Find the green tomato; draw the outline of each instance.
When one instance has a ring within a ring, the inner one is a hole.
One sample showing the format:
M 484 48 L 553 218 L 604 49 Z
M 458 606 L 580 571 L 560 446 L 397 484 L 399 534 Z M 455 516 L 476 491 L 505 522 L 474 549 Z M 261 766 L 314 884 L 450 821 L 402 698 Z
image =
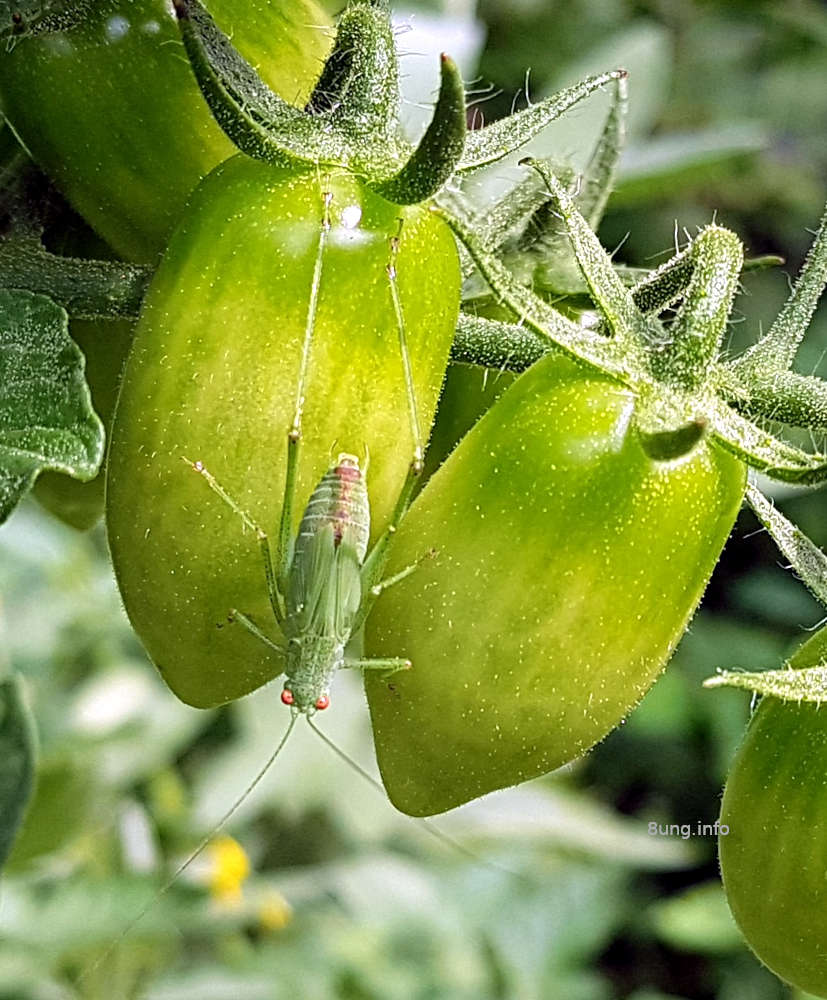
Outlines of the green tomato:
M 737 514 L 745 485 L 745 467 L 728 453 L 704 442 L 682 459 L 657 463 L 646 454 L 634 429 L 635 399 L 631 391 L 554 353 L 541 360 L 514 383 L 470 431 L 416 499 L 396 538 L 389 573 L 434 548 L 437 556 L 381 597 L 367 624 L 367 653 L 378 657 L 400 649 L 413 661 L 412 669 L 384 681 L 370 677 L 367 686 L 379 766 L 392 802 L 414 816 L 441 812 L 487 792 L 549 772 L 583 753 L 621 721 L 659 674 L 687 626 Z
M 823 707 L 815 703 L 792 703 L 765 696 L 753 716 L 728 778 L 722 804 L 721 823 L 728 831 L 719 838 L 721 872 L 730 908 L 745 938 L 759 959 L 781 978 L 810 994 L 827 998 L 827 748 L 827 718 Z M 827 629 L 822 629 L 798 650 L 790 662 L 795 669 L 827 662 Z
M 239 155 L 223 164 L 201 184 L 153 279 L 127 364 L 113 427 L 109 457 L 107 521 L 114 566 L 131 622 L 172 690 L 187 703 L 206 707 L 241 696 L 284 670 L 282 659 L 242 628 L 225 624 L 231 608 L 252 616 L 263 628 L 274 621 L 267 600 L 264 570 L 256 538 L 182 460 L 201 461 L 275 542 L 283 496 L 288 428 L 291 424 L 323 215 L 323 192 L 330 194 L 330 228 L 323 257 L 304 404 L 302 451 L 293 513 L 295 529 L 310 494 L 338 451 L 368 456 L 373 536 L 386 525 L 414 454 L 397 325 L 388 276 L 392 239 L 399 234 L 396 274 L 422 428 L 431 424 L 454 330 L 459 299 L 459 268 L 455 242 L 449 229 L 426 208 L 396 206 L 369 192 L 355 176 L 338 170 L 327 175 L 277 169 Z
M 82 23 L 64 32 L 24 36 L 0 54 L 0 100 L 2 110 L 40 167 L 48 174 L 71 203 L 116 251 L 128 259 L 154 261 L 165 244 L 191 190 L 208 171 L 236 151 L 213 119 L 197 87 L 183 51 L 175 18 L 168 0 L 94 0 Z M 307 98 L 329 48 L 328 19 L 313 0 L 209 0 L 210 11 L 247 59 L 256 65 L 266 82 L 285 99 L 300 104 Z

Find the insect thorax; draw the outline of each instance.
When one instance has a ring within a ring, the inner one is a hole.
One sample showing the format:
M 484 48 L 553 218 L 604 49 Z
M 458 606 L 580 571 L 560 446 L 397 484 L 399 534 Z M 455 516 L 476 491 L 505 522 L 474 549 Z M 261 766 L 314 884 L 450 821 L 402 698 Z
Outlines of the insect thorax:
M 344 658 L 344 644 L 329 637 L 306 635 L 289 640 L 285 686 L 292 694 L 294 707 L 302 712 L 315 708 L 320 697 L 327 695 L 333 675 L 342 665 Z

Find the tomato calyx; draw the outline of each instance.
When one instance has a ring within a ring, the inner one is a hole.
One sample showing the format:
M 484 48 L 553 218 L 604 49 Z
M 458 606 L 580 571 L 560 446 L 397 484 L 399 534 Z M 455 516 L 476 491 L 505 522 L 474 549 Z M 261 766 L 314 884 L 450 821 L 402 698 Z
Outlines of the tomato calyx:
M 652 455 L 669 462 L 690 452 L 706 435 L 748 465 L 780 480 L 803 483 L 827 481 L 827 454 L 805 452 L 763 429 L 767 416 L 812 429 L 827 427 L 827 385 L 821 380 L 788 371 L 827 277 L 827 234 L 824 220 L 786 308 L 765 338 L 734 363 L 719 359 L 744 259 L 743 244 L 731 231 L 714 224 L 705 227 L 683 252 L 629 289 L 593 232 L 605 204 L 623 138 L 627 73 L 620 69 L 591 78 L 509 118 L 466 135 L 463 83 L 451 59 L 442 56 L 440 92 L 431 122 L 416 149 L 401 138 L 398 119 L 398 71 L 387 4 L 350 0 L 341 17 L 336 42 L 305 110 L 295 109 L 271 92 L 221 32 L 199 0 L 176 0 L 175 9 L 194 74 L 215 117 L 242 152 L 267 162 L 339 166 L 358 173 L 370 189 L 396 204 L 417 204 L 435 197 L 433 210 L 442 216 L 467 250 L 469 261 L 500 302 L 538 336 L 527 341 L 515 322 L 487 328 L 484 320 L 463 321 L 466 340 L 520 344 L 524 362 L 543 346 L 557 347 L 654 401 L 635 415 L 642 442 Z M 573 192 L 547 161 L 523 160 L 536 179 L 476 216 L 460 185 L 464 176 L 515 151 L 570 106 L 607 83 L 614 83 L 614 101 L 581 193 L 579 179 Z M 546 235 L 554 217 L 562 218 L 576 263 L 601 317 L 598 329 L 562 314 L 514 276 L 502 251 L 510 232 L 543 216 Z M 668 327 L 660 318 L 660 312 L 680 304 Z
M 387 3 L 350 0 L 341 17 L 334 46 L 326 62 L 319 81 L 304 111 L 291 107 L 269 90 L 212 20 L 200 0 L 177 0 L 175 8 L 184 43 L 197 81 L 216 119 L 233 142 L 250 156 L 277 164 L 344 166 L 362 176 L 369 188 L 396 204 L 418 204 L 436 195 L 453 180 L 504 158 L 530 140 L 573 105 L 611 82 L 618 86 L 627 76 L 622 69 L 598 74 L 516 114 L 468 134 L 462 79 L 450 56 L 442 55 L 440 90 L 431 123 L 416 148 L 402 137 L 398 115 L 399 98 L 398 65 Z
M 598 327 L 564 316 L 511 274 L 498 253 L 475 231 L 474 221 L 441 204 L 436 209 L 466 247 L 475 267 L 503 304 L 521 319 L 519 325 L 466 317 L 460 324 L 466 353 L 472 340 L 482 341 L 489 358 L 501 352 L 511 329 L 519 369 L 524 361 L 532 363 L 541 349 L 543 337 L 578 361 L 610 375 L 636 392 L 640 402 L 635 419 L 642 441 L 654 457 L 670 461 L 692 450 L 706 435 L 748 465 L 784 482 L 813 483 L 827 480 L 827 454 L 805 452 L 767 431 L 763 425 L 769 417 L 817 431 L 827 425 L 827 385 L 820 379 L 788 372 L 827 277 L 827 215 L 823 220 L 791 296 L 769 333 L 741 358 L 729 362 L 719 359 L 743 262 L 743 245 L 733 233 L 717 225 L 706 226 L 684 251 L 631 288 L 626 286 L 580 210 L 574 195 L 545 162 L 525 161 L 545 182 L 552 209 L 562 218 L 579 267 L 601 317 Z M 681 303 L 670 325 L 665 326 L 658 314 Z M 525 335 L 528 327 L 536 337 Z

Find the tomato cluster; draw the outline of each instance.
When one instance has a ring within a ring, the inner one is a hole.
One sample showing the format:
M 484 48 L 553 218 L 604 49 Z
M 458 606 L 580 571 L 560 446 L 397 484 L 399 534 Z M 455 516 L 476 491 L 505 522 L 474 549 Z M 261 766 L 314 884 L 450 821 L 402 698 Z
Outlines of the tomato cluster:
M 316 533 L 306 503 L 338 451 L 369 464 L 371 534 L 391 538 L 388 587 L 378 585 L 367 627 L 347 634 L 356 664 L 407 658 L 413 669 L 371 677 L 367 689 L 380 769 L 391 800 L 404 812 L 427 816 L 557 767 L 585 752 L 623 719 L 663 669 L 693 614 L 742 502 L 748 466 L 796 483 L 824 481 L 827 457 L 803 452 L 765 430 L 770 416 L 807 428 L 823 400 L 823 386 L 788 371 L 824 269 L 824 229 L 779 324 L 740 360 L 720 357 L 743 260 L 743 245 L 730 231 L 711 225 L 673 259 L 629 289 L 594 236 L 595 208 L 612 183 L 605 149 L 584 185 L 566 184 L 541 161 L 517 195 L 475 212 L 463 189 L 464 177 L 514 151 L 577 100 L 610 83 L 618 96 L 603 141 L 619 150 L 626 74 L 609 71 L 466 137 L 463 83 L 447 57 L 432 123 L 415 149 L 400 132 L 394 42 L 385 3 L 351 0 L 341 18 L 332 55 L 320 65 L 328 42 L 306 0 L 283 3 L 175 0 L 175 21 L 165 2 L 100 0 L 78 22 L 40 32 L 35 21 L 0 62 L 3 107 L 35 157 L 76 207 L 122 256 L 151 261 L 166 246 L 142 309 L 120 388 L 109 449 L 107 524 L 115 570 L 130 620 L 172 691 L 194 706 L 215 705 L 239 697 L 284 672 L 286 656 L 273 627 L 288 618 L 267 546 L 277 535 L 288 558 L 301 523 Z M 725 822 L 738 832 L 750 811 L 764 829 L 783 830 L 789 800 L 802 805 L 812 789 L 798 765 L 816 718 L 803 710 L 791 724 L 763 709 L 724 800 Z M 513 274 L 503 248 L 521 226 L 526 240 L 551 219 L 562 219 L 572 248 L 565 273 L 578 269 L 595 312 L 560 311 Z M 813 839 L 795 876 L 796 891 L 814 899 L 799 954 L 752 928 L 756 951 L 782 974 L 808 988 L 823 988 L 822 849 Z M 444 460 L 407 508 L 451 353 L 461 340 L 481 365 L 515 368 L 490 397 L 453 416 L 445 397 L 434 435 Z M 794 879 L 791 857 L 773 857 L 735 834 L 723 853 L 727 889 L 742 925 L 750 924 L 749 871 L 757 865 L 777 881 Z M 346 601 L 310 556 L 296 570 L 326 619 L 336 619 Z M 772 784 L 753 751 L 770 726 L 788 798 L 761 796 Z M 496 310 L 460 310 L 461 276 L 488 285 Z M 338 492 L 323 524 L 336 547 L 352 526 Z M 779 893 L 773 910 L 791 925 L 789 901 Z M 206 105 L 242 154 L 233 156 Z M 38 95 L 62 93 L 53 108 Z M 196 80 L 183 62 L 178 30 Z

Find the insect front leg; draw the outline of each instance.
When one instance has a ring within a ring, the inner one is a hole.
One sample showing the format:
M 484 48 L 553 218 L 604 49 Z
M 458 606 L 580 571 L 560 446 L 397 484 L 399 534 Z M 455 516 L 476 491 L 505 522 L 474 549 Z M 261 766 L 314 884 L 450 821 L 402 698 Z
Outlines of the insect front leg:
M 256 537 L 261 551 L 264 564 L 268 595 L 271 607 L 278 623 L 282 625 L 285 619 L 284 600 L 276 579 L 268 535 L 257 523 L 228 493 L 200 461 L 193 462 L 183 457 L 184 462 L 203 477 L 209 486 L 241 519 L 245 527 L 253 531 Z
M 249 632 L 275 652 L 282 656 L 286 655 L 285 649 L 277 644 L 249 617 L 236 609 L 232 609 L 228 616 L 228 621 L 232 623 L 237 622 L 244 626 Z
M 305 398 L 305 390 L 318 307 L 324 254 L 330 229 L 330 206 L 333 195 L 329 192 L 323 192 L 323 211 L 311 286 L 297 385 L 294 415 L 288 433 L 287 461 L 284 496 L 279 529 L 278 562 L 278 584 L 282 593 L 287 594 L 291 554 L 290 543 L 292 528 L 292 515 L 296 484 L 299 454 L 302 431 L 301 427 Z

